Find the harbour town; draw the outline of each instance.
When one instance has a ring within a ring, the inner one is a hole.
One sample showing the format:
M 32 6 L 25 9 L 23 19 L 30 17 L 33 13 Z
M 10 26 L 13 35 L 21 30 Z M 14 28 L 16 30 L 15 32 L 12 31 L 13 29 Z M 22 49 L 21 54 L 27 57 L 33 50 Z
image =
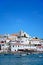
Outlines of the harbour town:
M 14 53 L 12 54 L 19 53 L 28 53 L 26 54 L 33 53 L 43 53 L 43 40 L 39 38 L 35 37 L 31 37 L 30 35 L 25 32 L 21 30 L 21 31 L 15 34 L 8 34 L 0 35 L 0 54 L 4 53 L 2 54 Z

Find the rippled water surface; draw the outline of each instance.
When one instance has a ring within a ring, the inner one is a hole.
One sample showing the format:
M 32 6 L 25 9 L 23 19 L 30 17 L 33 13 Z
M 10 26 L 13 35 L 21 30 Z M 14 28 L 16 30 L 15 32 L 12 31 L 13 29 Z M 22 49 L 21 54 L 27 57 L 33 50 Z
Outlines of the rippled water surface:
M 43 65 L 43 54 L 31 54 L 29 55 L 22 56 L 18 55 L 0 55 L 0 65 Z

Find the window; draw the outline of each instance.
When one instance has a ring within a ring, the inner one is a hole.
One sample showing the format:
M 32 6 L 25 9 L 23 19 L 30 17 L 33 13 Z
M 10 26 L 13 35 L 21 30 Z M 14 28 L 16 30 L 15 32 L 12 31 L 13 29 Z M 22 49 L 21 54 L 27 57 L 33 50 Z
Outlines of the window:
M 4 44 L 1 45 L 4 46 Z
M 4 43 L 4 41 L 1 41 L 1 43 Z
M 19 45 L 18 46 L 19 48 Z
M 22 44 L 24 41 L 21 41 Z
M 15 49 L 15 51 L 16 51 L 16 50 Z
M 16 41 L 19 43 L 21 41 Z
M 14 45 L 13 46 L 14 48 Z

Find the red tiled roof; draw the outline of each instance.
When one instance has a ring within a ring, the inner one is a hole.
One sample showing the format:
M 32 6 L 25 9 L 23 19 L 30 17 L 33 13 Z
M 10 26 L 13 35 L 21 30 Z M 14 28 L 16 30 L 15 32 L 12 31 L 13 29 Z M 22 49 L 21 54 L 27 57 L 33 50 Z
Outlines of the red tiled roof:
M 11 34 L 11 36 L 19 36 L 16 34 Z
M 17 43 L 13 43 L 13 45 L 21 45 L 21 46 L 25 44 Z
M 16 43 L 12 43 L 12 45 L 16 45 L 17 46 L 18 45 L 23 46 L 27 45 L 28 47 L 28 44 L 24 44 L 18 43 L 14 42 Z
M 13 40 L 11 38 L 7 38 L 6 40 Z
M 40 39 L 38 39 L 33 38 L 33 39 L 30 40 L 34 41 L 40 41 Z

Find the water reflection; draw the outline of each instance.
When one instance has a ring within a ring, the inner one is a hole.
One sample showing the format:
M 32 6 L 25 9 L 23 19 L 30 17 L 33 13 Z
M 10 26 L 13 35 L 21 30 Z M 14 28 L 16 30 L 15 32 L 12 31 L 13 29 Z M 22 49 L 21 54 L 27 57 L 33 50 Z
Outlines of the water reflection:
M 43 65 L 43 54 L 31 54 L 29 55 L 24 56 L 16 55 L 0 55 L 0 65 Z

